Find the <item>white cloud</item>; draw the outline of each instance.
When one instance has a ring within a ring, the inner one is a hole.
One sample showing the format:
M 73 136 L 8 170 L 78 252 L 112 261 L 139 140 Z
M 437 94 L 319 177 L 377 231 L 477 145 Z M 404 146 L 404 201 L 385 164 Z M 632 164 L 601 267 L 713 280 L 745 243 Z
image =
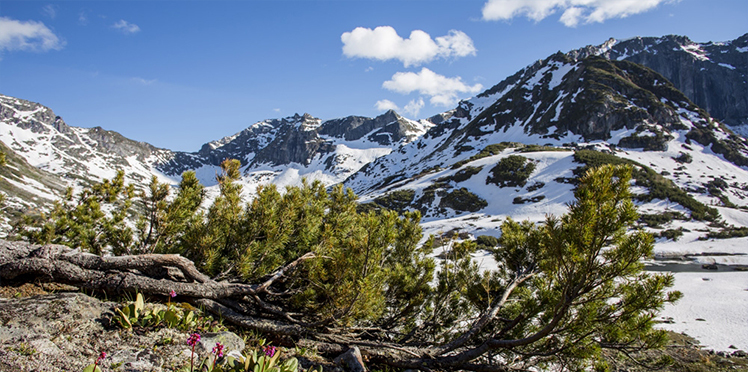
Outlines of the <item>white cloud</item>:
M 112 25 L 113 28 L 118 30 L 125 34 L 133 34 L 139 32 L 140 30 L 139 26 L 135 24 L 130 23 L 124 20 L 120 20 Z
M 281 111 L 281 109 L 279 108 L 274 108 L 273 111 L 277 113 L 280 113 Z
M 147 85 L 151 85 L 157 82 L 157 79 L 146 79 L 138 77 L 134 77 L 130 79 L 132 80 L 132 81 L 139 84 L 149 86 Z
M 569 27 L 575 27 L 582 22 L 586 24 L 596 22 L 601 23 L 608 19 L 615 18 L 621 18 L 648 11 L 663 3 L 676 2 L 680 0 L 529 0 L 488 0 L 484 6 L 482 12 L 484 20 L 509 20 L 518 16 L 524 16 L 537 22 L 557 12 L 562 12 L 559 21 Z
M 384 100 L 380 100 L 376 102 L 375 106 L 378 111 L 396 110 L 396 112 L 400 108 L 393 102 L 389 100 L 385 99 Z
M 78 20 L 79 24 L 84 25 L 84 26 L 88 24 L 88 11 L 86 10 L 81 10 L 79 13 L 79 15 Z
M 50 4 L 48 4 L 42 8 L 42 13 L 48 17 L 52 19 L 55 19 L 57 14 L 57 6 Z
M 343 44 L 343 54 L 350 58 L 364 58 L 375 59 L 384 61 L 393 59 L 401 61 L 405 66 L 418 65 L 428 62 L 436 58 L 462 57 L 475 54 L 476 50 L 471 39 L 465 33 L 455 30 L 451 30 L 448 35 L 432 39 L 428 33 L 420 30 L 412 31 L 409 38 L 404 39 L 398 35 L 394 28 L 387 26 L 381 26 L 374 29 L 359 27 L 350 32 L 346 32 L 341 35 L 341 40 Z
M 481 91 L 484 87 L 480 84 L 476 84 L 472 86 L 465 84 L 460 77 L 449 78 L 435 73 L 427 68 L 422 68 L 420 72 L 416 73 L 410 72 L 399 72 L 394 74 L 390 80 L 384 82 L 382 86 L 388 90 L 403 94 L 409 94 L 416 91 L 423 95 L 430 96 L 430 103 L 433 105 L 450 106 L 456 102 L 460 93 L 475 94 Z
M 423 99 L 422 98 L 418 98 L 418 100 L 411 100 L 408 104 L 407 103 L 403 109 L 404 113 L 410 114 L 415 117 L 418 117 L 420 111 L 424 106 L 425 104 Z
M 23 22 L 5 17 L 0 17 L 0 51 L 4 50 L 9 51 L 19 50 L 26 51 L 36 51 L 61 50 L 66 43 L 41 22 L 29 21 Z

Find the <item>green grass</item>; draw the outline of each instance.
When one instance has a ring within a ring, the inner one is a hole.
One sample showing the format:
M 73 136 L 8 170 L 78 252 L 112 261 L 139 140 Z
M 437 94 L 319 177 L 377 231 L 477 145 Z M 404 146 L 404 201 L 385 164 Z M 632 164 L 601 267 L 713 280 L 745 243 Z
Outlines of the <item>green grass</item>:
M 742 227 L 728 226 L 719 231 L 714 231 L 710 232 L 704 237 L 699 240 L 714 239 L 726 239 L 743 237 L 748 236 L 748 227 Z
M 681 237 L 683 236 L 685 230 L 681 227 L 682 228 L 674 229 L 668 229 L 663 231 L 658 234 L 659 237 L 661 237 L 665 238 L 669 240 L 676 241 Z
M 542 145 L 531 144 L 523 147 L 518 148 L 516 151 L 523 153 L 538 152 L 567 152 L 572 150 L 567 148 L 561 147 L 548 146 Z
M 678 212 L 667 211 L 662 213 L 654 214 L 641 214 L 639 220 L 641 222 L 652 228 L 658 228 L 674 220 L 686 220 L 689 218 L 682 213 Z
M 402 190 L 397 190 L 386 194 L 380 197 L 374 199 L 374 203 L 384 208 L 401 212 L 411 205 L 415 197 L 415 191 L 410 189 L 406 189 Z

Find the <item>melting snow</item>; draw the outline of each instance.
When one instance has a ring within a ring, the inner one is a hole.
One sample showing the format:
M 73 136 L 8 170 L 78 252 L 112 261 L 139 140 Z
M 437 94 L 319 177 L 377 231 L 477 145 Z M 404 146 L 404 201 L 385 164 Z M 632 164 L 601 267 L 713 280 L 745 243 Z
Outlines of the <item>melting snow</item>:
M 699 60 L 706 61 L 710 59 L 707 57 L 707 53 L 697 44 L 690 44 L 692 45 L 681 46 L 679 47 L 683 50 L 692 55 L 697 59 Z M 673 50 L 678 50 L 677 48 Z

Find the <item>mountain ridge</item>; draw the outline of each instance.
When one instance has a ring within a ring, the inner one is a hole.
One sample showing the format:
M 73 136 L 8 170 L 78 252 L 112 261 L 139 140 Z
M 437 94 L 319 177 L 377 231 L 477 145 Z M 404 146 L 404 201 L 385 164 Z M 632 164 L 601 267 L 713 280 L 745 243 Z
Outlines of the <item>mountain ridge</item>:
M 636 37 L 623 40 L 610 39 L 604 43 L 596 46 L 590 45 L 567 53 L 571 58 L 580 59 L 593 55 L 616 60 L 626 60 L 646 66 L 660 73 L 697 105 L 707 111 L 716 119 L 729 125 L 735 130 L 744 135 L 748 134 L 748 65 L 748 32 L 731 41 L 698 43 L 685 36 L 675 35 L 668 35 L 660 37 Z
M 240 159 L 245 198 L 251 198 L 256 186 L 272 182 L 280 187 L 299 184 L 302 177 L 350 187 L 359 195 L 362 209 L 390 209 L 421 212 L 424 235 L 466 239 L 500 236 L 500 224 L 508 219 L 539 221 L 566 213 L 579 175 L 587 168 L 603 164 L 627 164 L 635 170 L 632 190 L 641 216 L 638 227 L 654 234 L 656 260 L 648 263 L 654 267 L 666 259 L 680 259 L 689 272 L 677 277 L 711 286 L 710 293 L 746 276 L 731 270 L 748 266 L 748 144 L 655 69 L 621 57 L 628 51 L 644 57 L 648 51 L 622 47 L 627 42 L 609 41 L 583 57 L 560 52 L 533 63 L 480 94 L 426 120 L 413 121 L 390 110 L 374 118 L 354 116 L 323 121 L 308 114 L 258 121 L 241 131 L 206 143 L 196 152 L 176 152 L 125 139 L 113 131 L 69 126 L 47 107 L 0 95 L 0 136 L 10 163 L 0 171 L 0 188 L 9 195 L 7 204 L 20 213 L 36 213 L 65 186 L 111 178 L 118 168 L 125 170 L 129 181 L 143 188 L 152 175 L 174 186 L 181 172 L 193 168 L 212 199 L 218 192 L 215 179 L 221 161 L 228 157 Z M 665 38 L 659 44 L 647 39 L 649 50 L 668 48 L 683 60 L 685 73 L 704 63 L 704 77 L 712 71 L 737 71 L 721 65 L 705 45 L 689 43 L 688 38 Z M 714 336 L 715 322 L 692 321 L 707 315 L 682 310 L 690 306 L 666 309 L 660 326 L 677 332 L 687 331 L 715 349 L 729 350 L 723 339 Z M 712 284 L 702 279 L 701 264 L 722 269 Z M 728 306 L 722 316 L 727 326 L 746 322 Z M 481 250 L 472 257 L 484 268 L 494 264 L 489 254 Z M 748 333 L 737 333 L 731 343 L 748 350 Z M 676 288 L 696 297 L 702 296 L 676 279 Z M 743 287 L 719 292 L 728 297 L 744 292 Z M 732 54 L 743 56 L 742 47 L 731 44 Z M 450 246 L 438 246 L 434 254 L 443 254 Z M 728 90 L 713 90 L 711 94 L 725 94 Z

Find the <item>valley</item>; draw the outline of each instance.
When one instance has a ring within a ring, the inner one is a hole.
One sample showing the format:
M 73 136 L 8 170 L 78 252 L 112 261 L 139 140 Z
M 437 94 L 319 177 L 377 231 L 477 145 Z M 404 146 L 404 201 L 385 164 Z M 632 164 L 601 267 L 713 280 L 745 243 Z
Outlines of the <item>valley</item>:
M 427 119 L 412 120 L 390 110 L 374 118 L 353 116 L 325 121 L 308 114 L 258 121 L 238 133 L 209 142 L 193 153 L 157 148 L 104 129 L 71 127 L 48 107 L 18 98 L 0 95 L 0 141 L 9 161 L 0 174 L 0 188 L 6 195 L 3 231 L 7 234 L 14 217 L 48 209 L 68 185 L 78 190 L 124 171 L 128 182 L 143 190 L 153 176 L 175 188 L 183 171 L 194 170 L 212 198 L 218 194 L 217 176 L 223 159 L 239 159 L 244 200 L 252 199 L 259 185 L 298 186 L 304 178 L 330 186 L 341 184 L 354 190 L 364 208 L 421 212 L 424 236 L 449 237 L 456 234 L 461 240 L 500 236 L 499 225 L 508 219 L 537 221 L 566 213 L 580 175 L 588 168 L 606 164 L 629 164 L 635 169 L 632 190 L 640 216 L 637 227 L 655 235 L 655 257 L 644 263 L 650 272 L 671 271 L 675 276 L 675 289 L 684 293 L 682 300 L 663 309 L 658 327 L 696 337 L 705 348 L 717 351 L 748 350 L 748 157 L 748 103 L 745 81 L 748 68 L 748 33 L 730 42 L 699 44 L 680 36 L 612 41 L 566 53 L 557 53 L 530 65 L 473 98 L 462 101 L 455 108 Z M 497 265 L 489 253 L 479 250 L 472 258 L 486 271 Z M 433 251 L 436 257 L 449 249 L 448 244 Z

